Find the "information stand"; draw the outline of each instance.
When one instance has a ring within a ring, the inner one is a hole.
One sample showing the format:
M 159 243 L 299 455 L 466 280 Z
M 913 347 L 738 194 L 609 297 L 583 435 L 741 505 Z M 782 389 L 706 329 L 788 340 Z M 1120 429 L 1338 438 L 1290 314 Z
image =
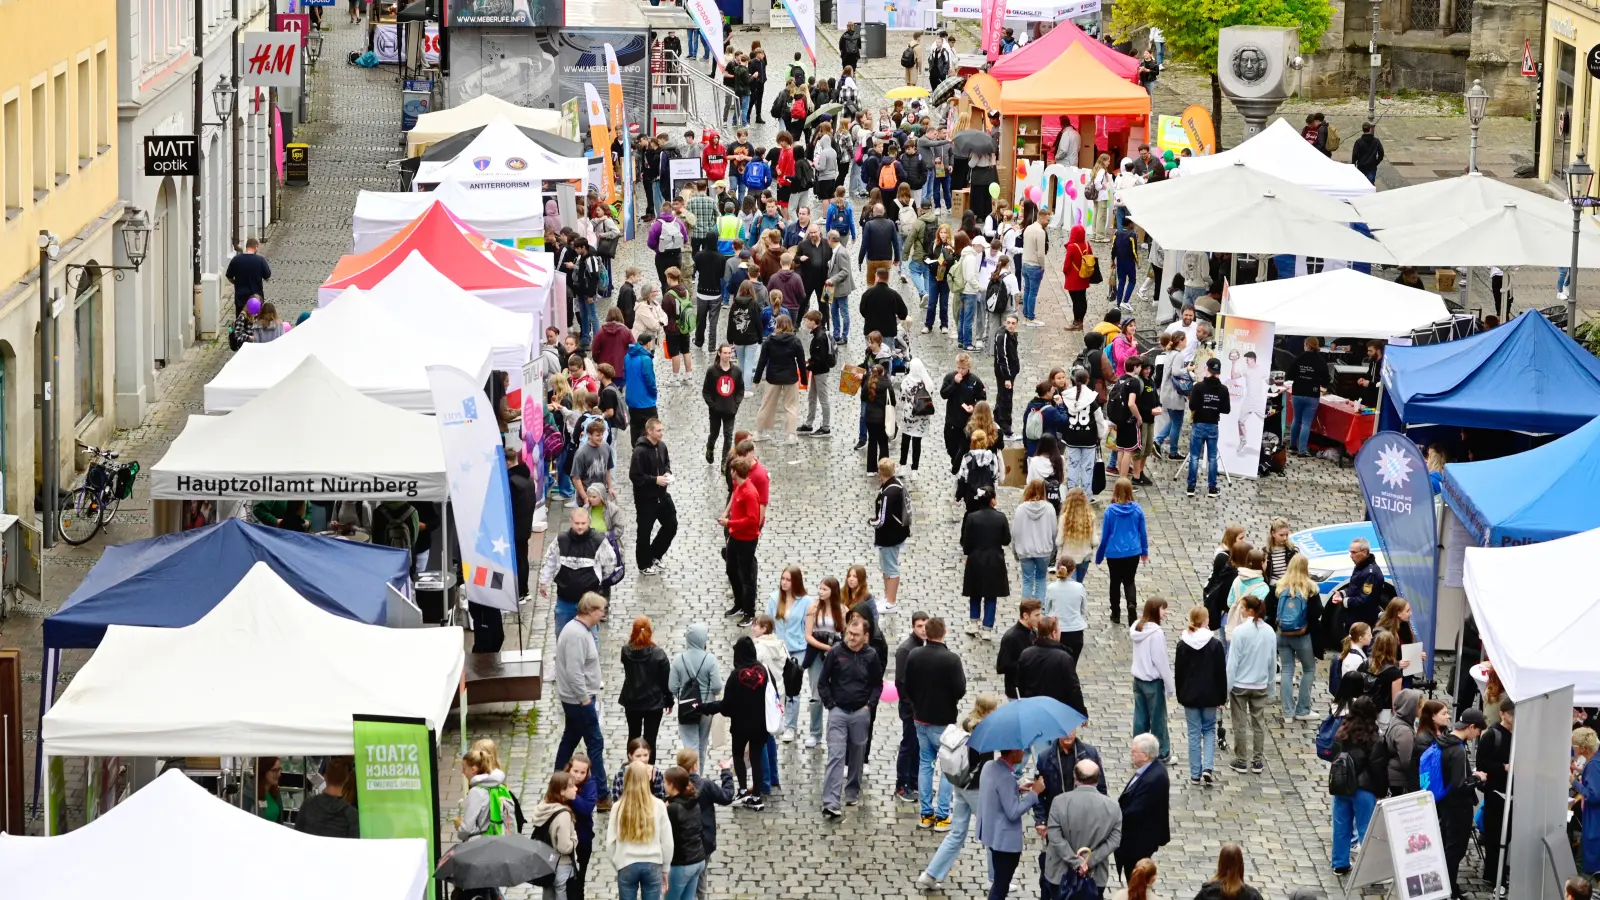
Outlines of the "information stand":
M 1398 900 L 1446 900 L 1452 894 L 1433 795 L 1425 790 L 1378 801 L 1350 876 L 1345 885 L 1345 897 L 1357 896 L 1361 887 L 1387 881 L 1394 881 L 1390 895 Z

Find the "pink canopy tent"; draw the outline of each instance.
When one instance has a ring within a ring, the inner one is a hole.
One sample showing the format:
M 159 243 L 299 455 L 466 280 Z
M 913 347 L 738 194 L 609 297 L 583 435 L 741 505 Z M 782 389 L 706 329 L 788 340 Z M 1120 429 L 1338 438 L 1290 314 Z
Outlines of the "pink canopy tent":
M 1044 68 L 1075 44 L 1082 45 L 1093 58 L 1119 77 L 1138 84 L 1139 60 L 1105 45 L 1069 20 L 1058 23 L 1044 35 L 1012 53 L 1003 56 L 990 68 L 990 74 L 1003 83 L 1032 75 Z M 1095 147 L 1104 151 L 1110 146 L 1109 134 L 1130 131 L 1131 123 L 1126 116 L 1103 116 L 1096 119 Z M 1043 130 L 1046 146 L 1054 147 L 1054 138 L 1059 130 L 1054 117 L 1046 117 Z M 1081 131 L 1082 125 L 1079 116 L 1069 116 L 1069 121 Z

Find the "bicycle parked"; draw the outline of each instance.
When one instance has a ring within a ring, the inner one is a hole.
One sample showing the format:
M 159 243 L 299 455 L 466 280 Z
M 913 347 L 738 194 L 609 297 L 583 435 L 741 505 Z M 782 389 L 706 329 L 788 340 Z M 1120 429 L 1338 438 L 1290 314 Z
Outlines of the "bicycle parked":
M 88 542 L 107 524 L 113 520 L 121 501 L 130 498 L 140 466 L 136 461 L 123 464 L 116 463 L 118 452 L 84 445 L 92 458 L 84 484 L 64 495 L 57 515 L 58 533 L 67 544 L 77 546 Z

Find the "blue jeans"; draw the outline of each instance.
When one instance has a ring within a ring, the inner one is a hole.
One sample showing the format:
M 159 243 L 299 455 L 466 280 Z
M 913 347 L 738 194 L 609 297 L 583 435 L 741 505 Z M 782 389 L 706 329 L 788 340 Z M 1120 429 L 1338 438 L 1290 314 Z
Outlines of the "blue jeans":
M 973 346 L 974 323 L 978 310 L 979 298 L 977 294 L 962 293 L 958 329 L 958 343 L 963 347 Z
M 1204 448 L 1208 467 L 1208 489 L 1214 492 L 1217 488 L 1218 460 L 1218 425 L 1214 423 L 1192 423 L 1191 430 L 1187 486 L 1189 490 L 1195 490 L 1197 479 L 1199 455 Z
M 940 735 L 946 726 L 932 725 L 916 722 L 915 727 L 918 742 L 919 756 L 918 783 L 921 815 L 936 815 L 941 818 L 948 816 L 950 812 L 952 786 L 935 767 Z M 935 780 L 938 781 L 937 804 L 935 800 Z
M 1358 789 L 1353 797 L 1332 796 L 1332 865 L 1335 870 L 1350 867 L 1350 854 L 1352 843 L 1363 840 L 1375 808 L 1376 796 L 1369 791 Z
M 942 881 L 948 874 L 964 846 L 969 833 L 972 818 L 976 815 L 979 799 L 977 790 L 959 789 L 955 791 L 949 831 L 944 836 L 934 855 L 926 868 L 926 872 L 936 881 Z
M 593 701 L 582 705 L 563 703 L 563 729 L 557 750 L 554 769 L 559 772 L 565 768 L 581 739 L 593 765 L 593 776 L 599 788 L 599 797 L 605 798 L 608 792 L 604 766 L 604 742 L 595 705 Z
M 632 863 L 617 872 L 619 900 L 662 900 L 661 866 L 651 863 Z
M 1087 558 L 1079 562 L 1073 574 L 1073 578 L 1080 584 L 1083 584 L 1088 570 L 1091 564 L 1091 559 Z
M 1566 290 L 1571 277 L 1571 272 L 1569 268 L 1565 267 L 1559 267 L 1557 272 L 1556 289 L 1558 293 L 1562 292 Z
M 600 326 L 597 308 L 597 304 L 593 298 L 579 298 L 577 302 L 580 322 L 580 342 L 585 345 L 589 344 L 592 338 L 598 331 Z
M 1094 465 L 1097 455 L 1097 447 L 1067 447 L 1067 482 L 1063 489 L 1069 491 L 1075 487 L 1083 489 L 1086 494 L 1092 495 Z
M 953 204 L 952 197 L 951 176 L 948 174 L 941 178 L 936 178 L 930 174 L 929 183 L 933 185 L 933 201 L 936 208 L 951 209 Z
M 1116 274 L 1116 283 L 1114 295 L 1116 305 L 1120 306 L 1127 305 L 1131 303 L 1136 284 L 1136 274 L 1118 267 Z
M 995 620 L 997 597 L 970 597 L 969 602 L 969 620 L 975 623 L 980 621 L 980 613 L 983 628 L 993 628 Z
M 692 59 L 696 57 L 701 48 L 702 42 L 700 34 L 697 28 L 690 28 L 688 32 L 687 59 Z M 709 53 L 709 46 L 707 50 Z
M 750 114 L 752 102 L 751 96 L 747 95 L 738 98 L 740 107 L 739 115 L 740 119 L 740 124 L 747 125 L 750 123 Z M 742 203 L 742 190 L 740 200 Z
M 1133 734 L 1152 733 L 1158 740 L 1162 759 L 1170 755 L 1170 743 L 1167 722 L 1165 683 L 1160 679 L 1146 680 L 1134 678 L 1134 691 Z
M 948 313 L 949 291 L 948 282 L 935 280 L 930 274 L 929 281 L 930 288 L 925 318 L 925 328 L 932 330 L 934 323 L 936 306 L 940 328 L 948 328 L 949 320 Z
M 836 342 L 847 341 L 850 327 L 850 303 L 848 294 L 836 295 L 831 305 L 831 316 L 832 334 Z
M 648 183 L 652 204 L 651 209 L 659 213 L 662 208 L 663 202 L 663 197 L 659 180 L 653 180 Z
M 554 604 L 554 619 L 555 633 L 558 638 L 565 626 L 577 616 L 577 603 L 557 599 Z M 598 647 L 598 624 L 590 628 Z
M 760 343 L 747 345 L 734 345 L 736 361 L 745 377 L 747 385 L 754 374 L 758 361 L 760 349 Z
M 1185 412 L 1183 408 L 1166 409 L 1163 424 L 1154 437 L 1155 444 L 1160 445 L 1165 441 L 1168 445 L 1169 455 L 1176 456 L 1179 451 L 1179 443 Z
M 1025 557 L 1020 559 L 1022 584 L 1021 593 L 1022 600 L 1031 598 L 1042 600 L 1044 596 L 1044 589 L 1050 561 L 1050 557 Z
M 1034 321 L 1037 298 L 1044 273 L 1042 266 L 1023 265 L 1022 269 L 1023 291 L 1023 316 L 1026 321 Z
M 1218 711 L 1216 707 L 1195 708 L 1185 707 L 1185 717 L 1187 722 L 1189 766 L 1191 778 L 1199 778 L 1203 771 L 1212 771 L 1214 764 Z
M 1302 453 L 1307 452 L 1314 418 L 1320 404 L 1320 398 L 1316 396 L 1305 396 L 1291 395 L 1293 418 L 1289 444 Z
M 1114 209 L 1114 214 L 1115 230 L 1121 230 L 1127 218 L 1127 212 L 1124 206 L 1116 206 Z
M 913 283 L 918 294 L 925 297 L 931 294 L 929 283 L 931 279 L 931 274 L 927 264 L 919 260 L 908 260 L 907 265 Z
M 569 450 L 564 450 L 555 461 L 557 475 L 554 480 L 554 493 L 558 494 L 565 498 L 570 498 L 574 495 L 575 489 L 571 481 L 568 471 Z
M 1312 686 L 1316 670 L 1316 665 L 1310 633 L 1294 636 L 1278 635 L 1277 642 L 1280 670 L 1280 700 L 1283 717 L 1307 715 L 1311 712 Z M 1300 676 L 1298 696 L 1292 709 L 1290 700 L 1294 677 L 1295 660 L 1299 660 Z
M 778 787 L 778 739 L 769 734 L 767 738 L 766 758 L 761 768 L 761 781 L 756 786 L 756 790 L 764 794 L 771 794 L 773 788 Z
M 702 861 L 688 865 L 675 865 L 670 867 L 668 887 L 665 896 L 665 900 L 690 900 L 696 896 L 698 885 L 704 874 L 706 863 Z

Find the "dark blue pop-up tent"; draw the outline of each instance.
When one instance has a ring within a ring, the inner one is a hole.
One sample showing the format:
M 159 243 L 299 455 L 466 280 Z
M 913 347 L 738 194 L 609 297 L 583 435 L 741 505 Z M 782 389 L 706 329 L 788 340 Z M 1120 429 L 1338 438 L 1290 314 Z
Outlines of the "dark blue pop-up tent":
M 1442 493 L 1476 543 L 1493 548 L 1545 541 L 1600 528 L 1600 417 L 1578 430 L 1543 446 L 1510 456 L 1484 461 L 1446 465 Z
M 1600 415 L 1600 361 L 1535 311 L 1528 311 L 1504 325 L 1470 337 L 1439 344 L 1411 347 L 1389 346 L 1383 364 L 1384 399 L 1379 430 L 1403 430 L 1406 426 L 1439 425 L 1526 432 L 1532 434 L 1565 434 L 1576 430 Z
M 220 524 L 108 548 L 80 586 L 44 624 L 44 645 L 47 650 L 97 647 L 109 624 L 180 628 L 197 622 L 229 593 L 257 561 L 264 562 L 309 602 L 337 615 L 370 624 L 385 625 L 391 585 L 408 597 L 410 555 L 403 550 L 274 529 L 231 519 Z

